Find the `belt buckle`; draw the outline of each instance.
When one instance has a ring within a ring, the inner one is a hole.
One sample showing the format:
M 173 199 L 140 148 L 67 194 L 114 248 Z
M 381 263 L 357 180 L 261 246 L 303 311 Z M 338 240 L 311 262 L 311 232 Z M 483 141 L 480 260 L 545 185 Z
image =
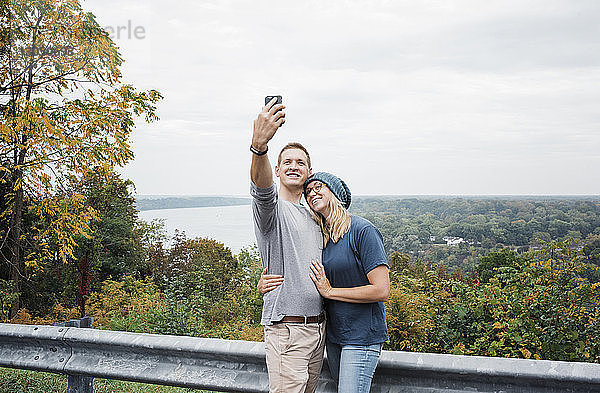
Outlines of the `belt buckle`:
M 304 317 L 304 325 L 307 325 L 308 321 L 308 316 L 304 315 L 306 316 L 302 316 Z

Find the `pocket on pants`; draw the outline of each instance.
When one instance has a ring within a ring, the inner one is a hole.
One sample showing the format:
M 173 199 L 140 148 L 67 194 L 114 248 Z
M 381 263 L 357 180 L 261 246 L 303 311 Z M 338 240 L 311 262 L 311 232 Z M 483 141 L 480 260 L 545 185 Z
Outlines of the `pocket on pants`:
M 289 350 L 293 342 L 293 338 L 292 329 L 285 323 L 279 325 L 278 334 L 279 349 L 280 353 L 284 353 Z

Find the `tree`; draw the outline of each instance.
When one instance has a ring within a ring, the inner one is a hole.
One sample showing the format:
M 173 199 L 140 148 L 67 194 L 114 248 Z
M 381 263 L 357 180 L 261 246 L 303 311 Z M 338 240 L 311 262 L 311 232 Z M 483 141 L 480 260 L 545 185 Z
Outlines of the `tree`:
M 410 255 L 397 251 L 393 251 L 389 258 L 390 269 L 390 273 L 392 280 L 396 280 L 399 275 L 406 269 L 410 268 Z
M 509 249 L 503 249 L 500 251 L 491 253 L 486 256 L 480 258 L 480 262 L 476 269 L 480 279 L 483 282 L 487 282 L 497 273 L 499 268 L 506 267 L 514 267 L 519 259 L 517 254 L 513 251 Z
M 78 191 L 86 196 L 86 203 L 98 212 L 99 220 L 92 223 L 95 245 L 88 244 L 90 251 L 95 251 L 98 267 L 99 278 L 102 282 L 110 276 L 117 279 L 124 275 L 138 275 L 143 269 L 143 252 L 141 242 L 141 234 L 138 228 L 138 212 L 135 206 L 135 201 L 130 189 L 134 184 L 129 180 L 122 180 L 120 176 L 114 172 L 105 173 L 101 168 L 94 168 L 94 170 L 87 173 L 82 182 L 78 186 Z M 85 248 L 80 246 L 77 251 L 85 253 Z
M 144 258 L 141 241 L 142 234 L 138 226 L 138 213 L 135 207 L 135 201 L 129 190 L 134 184 L 129 180 L 122 180 L 118 174 L 113 172 L 106 173 L 100 168 L 95 168 L 86 173 L 80 184 L 76 185 L 76 191 L 85 196 L 87 206 L 91 206 L 98 214 L 99 219 L 91 223 L 90 239 L 83 237 L 76 239 L 78 245 L 74 252 L 77 268 L 77 301 L 83 318 L 85 311 L 85 300 L 91 289 L 99 289 L 99 283 L 111 277 L 116 280 L 121 279 L 124 275 L 140 276 L 140 272 L 144 270 Z
M 585 240 L 585 245 L 583 249 L 588 261 L 600 267 L 600 235 L 589 235 Z
M 155 105 L 162 96 L 155 90 L 141 92 L 122 82 L 119 69 L 123 61 L 115 45 L 91 14 L 83 11 L 78 0 L 14 0 L 1 4 L 0 64 L 0 179 L 9 186 L 6 208 L 0 215 L 9 218 L 5 238 L 9 255 L 3 258 L 8 267 L 15 291 L 20 293 L 20 279 L 26 268 L 37 268 L 49 254 L 48 238 L 54 237 L 58 244 L 58 256 L 64 261 L 73 256 L 76 236 L 88 236 L 90 221 L 97 217 L 93 208 L 86 206 L 83 196 L 68 189 L 65 184 L 81 179 L 93 166 L 109 170 L 113 167 L 123 165 L 134 157 L 128 142 L 137 116 L 143 116 L 147 122 L 157 120 Z M 29 209 L 45 224 L 37 227 L 33 240 L 39 246 L 28 250 L 22 242 L 23 230 L 22 222 L 26 201 L 31 201 Z M 11 307 L 11 315 L 15 315 L 19 307 L 18 299 Z
M 187 239 L 184 232 L 176 231 L 171 248 L 168 253 L 168 257 L 163 261 L 166 265 L 158 269 L 163 272 L 164 276 L 159 278 L 159 284 L 173 287 L 185 297 L 190 298 L 197 297 L 205 300 L 207 304 L 212 304 L 222 299 L 227 292 L 235 284 L 236 272 L 238 268 L 238 262 L 229 249 L 224 244 L 214 240 L 205 238 Z

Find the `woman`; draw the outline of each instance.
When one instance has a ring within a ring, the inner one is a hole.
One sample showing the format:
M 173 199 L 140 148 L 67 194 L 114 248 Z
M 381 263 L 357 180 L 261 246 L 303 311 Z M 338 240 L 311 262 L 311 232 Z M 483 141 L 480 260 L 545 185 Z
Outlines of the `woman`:
M 318 171 L 304 183 L 305 198 L 322 229 L 324 246 L 322 256 L 323 262 L 313 261 L 311 277 L 320 293 L 325 298 L 327 313 L 327 357 L 331 373 L 338 385 L 338 393 L 356 393 L 369 392 L 372 379 L 381 351 L 382 344 L 388 339 L 383 302 L 388 298 L 390 288 L 388 266 L 381 234 L 369 221 L 348 212 L 351 200 L 351 193 L 345 183 L 334 175 Z M 280 283 L 281 276 L 265 276 L 259 282 L 259 291 L 268 291 Z

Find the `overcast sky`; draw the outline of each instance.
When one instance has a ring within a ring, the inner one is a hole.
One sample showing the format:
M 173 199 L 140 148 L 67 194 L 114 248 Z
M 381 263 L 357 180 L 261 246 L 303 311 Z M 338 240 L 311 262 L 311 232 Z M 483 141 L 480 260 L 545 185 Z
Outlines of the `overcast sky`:
M 281 94 L 287 107 L 287 121 L 269 145 L 272 163 L 279 149 L 289 141 L 300 141 L 310 150 L 314 169 L 332 172 L 345 179 L 354 194 L 600 194 L 600 0 L 528 1 L 306 1 L 84 0 L 83 7 L 96 15 L 100 24 L 110 28 L 125 60 L 124 81 L 142 89 L 155 88 L 165 96 L 159 107 L 160 122 L 149 125 L 139 121 L 132 140 L 136 159 L 121 172 L 135 182 L 138 194 L 248 195 L 251 127 L 266 95 Z

